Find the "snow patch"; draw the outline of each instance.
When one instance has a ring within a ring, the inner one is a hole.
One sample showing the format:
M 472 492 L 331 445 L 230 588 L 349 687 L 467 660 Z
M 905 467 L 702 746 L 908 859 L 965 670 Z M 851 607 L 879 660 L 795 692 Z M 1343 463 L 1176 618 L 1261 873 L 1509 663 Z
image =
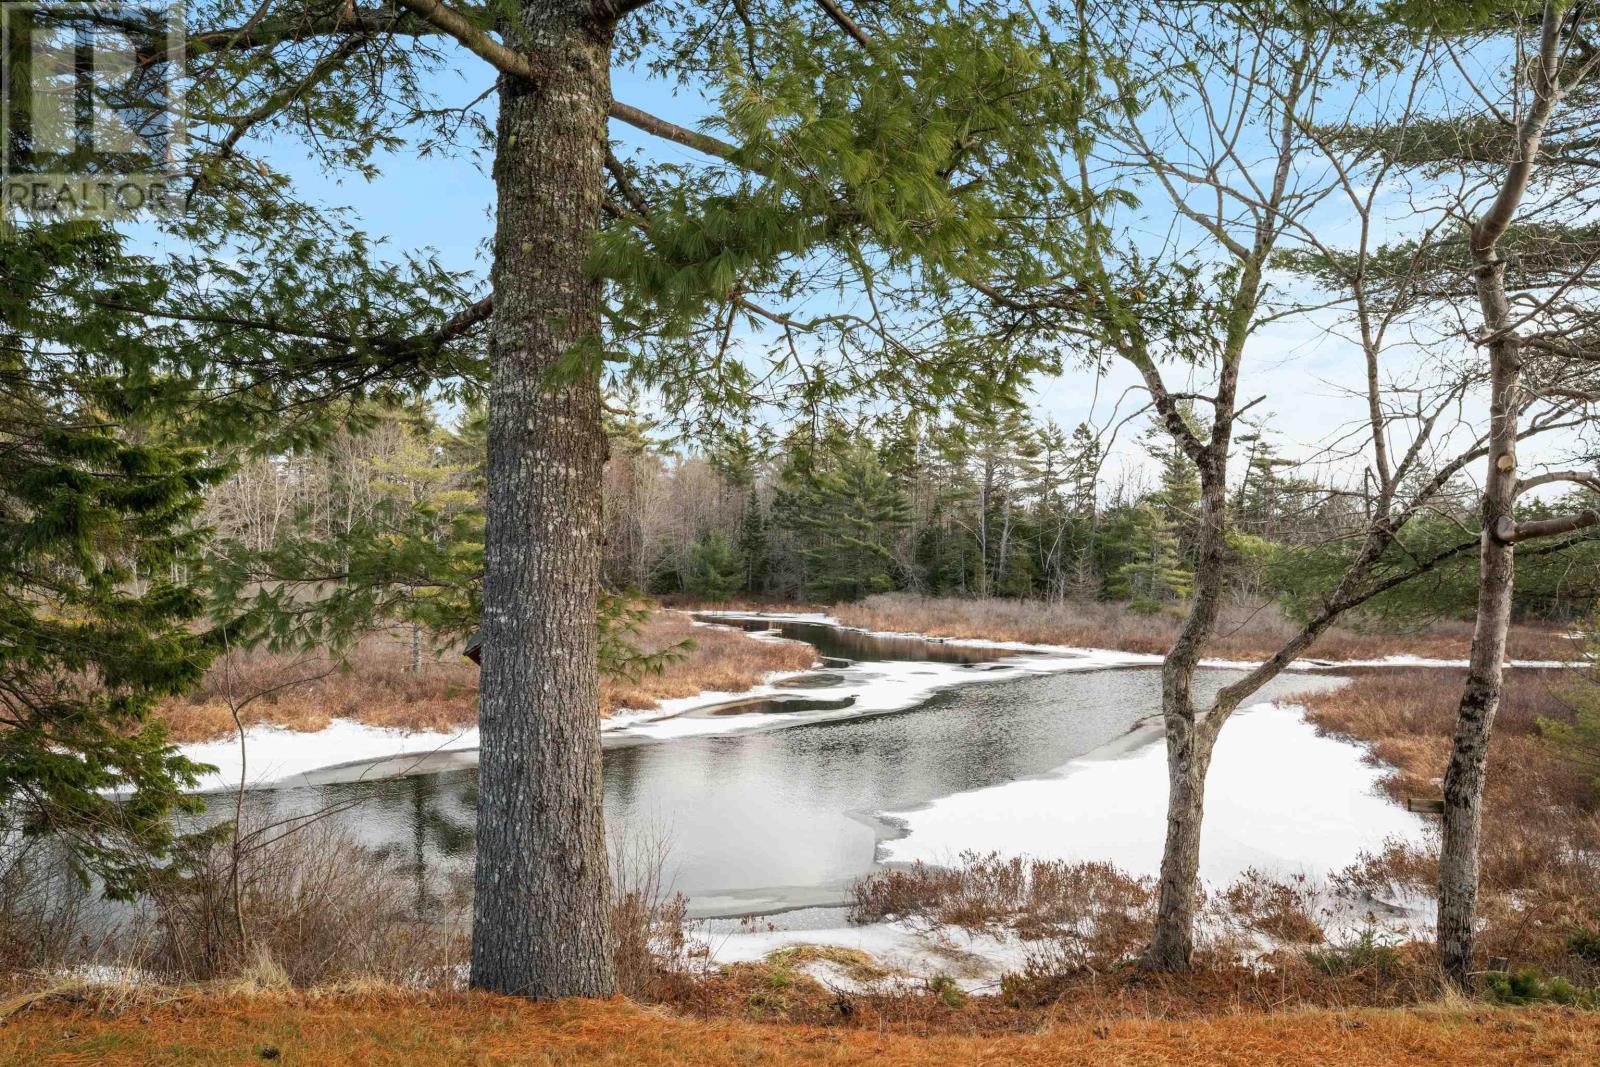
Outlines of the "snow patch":
M 1201 876 L 1211 884 L 1227 884 L 1252 867 L 1270 874 L 1324 876 L 1381 847 L 1386 839 L 1421 840 L 1425 824 L 1378 793 L 1381 770 L 1368 763 L 1362 746 L 1318 734 L 1296 705 L 1260 704 L 1241 710 L 1226 724 L 1218 740 L 1208 779 L 1202 835 Z M 1074 760 L 1050 777 L 1019 781 L 945 797 L 919 810 L 885 814 L 884 818 L 904 828 L 901 837 L 883 843 L 884 860 L 950 865 L 965 850 L 1073 861 L 1109 861 L 1135 875 L 1157 875 L 1163 843 L 1168 788 L 1165 745 L 1154 744 L 1109 758 L 1090 756 Z
M 180 754 L 195 762 L 214 765 L 217 769 L 203 778 L 199 789 L 209 791 L 238 788 L 242 776 L 251 787 L 281 781 L 340 765 L 392 760 L 423 759 L 442 753 L 475 750 L 480 742 L 476 726 L 454 732 L 408 731 L 366 725 L 349 719 L 335 719 L 323 730 L 311 732 L 296 731 L 273 725 L 251 726 L 246 731 L 242 766 L 239 738 L 179 745 Z M 404 769 L 386 768 L 385 775 L 404 773 Z

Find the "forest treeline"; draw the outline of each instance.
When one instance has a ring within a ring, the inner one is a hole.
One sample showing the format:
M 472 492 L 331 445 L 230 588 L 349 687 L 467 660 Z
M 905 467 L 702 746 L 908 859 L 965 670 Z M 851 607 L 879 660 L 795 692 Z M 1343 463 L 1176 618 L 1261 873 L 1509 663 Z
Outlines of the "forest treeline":
M 892 591 L 967 597 L 1117 601 L 1142 614 L 1180 610 L 1191 590 L 1198 546 L 1199 485 L 1193 468 L 1149 419 L 1136 419 L 1120 453 L 1111 435 L 1082 422 L 1069 432 L 1018 402 L 956 405 L 948 415 L 807 423 L 761 439 L 750 431 L 724 436 L 710 448 L 676 446 L 648 419 L 616 407 L 607 424 L 602 572 L 606 588 L 618 597 L 683 595 L 704 600 L 746 598 L 831 603 Z M 432 642 L 452 644 L 471 628 L 482 548 L 485 424 L 481 414 L 412 407 L 364 410 L 318 450 L 244 459 L 207 497 L 204 520 L 216 530 L 220 570 L 246 582 L 294 577 L 326 591 L 316 567 L 347 576 L 352 565 L 369 570 L 348 592 L 383 588 L 387 599 L 367 605 L 394 622 L 414 622 Z M 1231 499 L 1232 594 L 1248 601 L 1275 601 L 1292 614 L 1346 556 L 1351 532 L 1367 520 L 1362 499 L 1284 454 L 1269 427 L 1254 426 L 1236 438 L 1240 461 Z M 1600 551 L 1585 539 L 1554 555 L 1527 555 L 1516 588 L 1516 613 L 1525 619 L 1568 620 L 1584 617 L 1594 603 Z M 1464 559 L 1369 605 L 1367 623 L 1406 625 L 1471 613 L 1475 574 Z M 1477 490 L 1463 479 L 1440 488 L 1395 555 L 1408 560 L 1473 535 Z M 1587 507 L 1589 491 L 1529 507 L 1529 517 Z

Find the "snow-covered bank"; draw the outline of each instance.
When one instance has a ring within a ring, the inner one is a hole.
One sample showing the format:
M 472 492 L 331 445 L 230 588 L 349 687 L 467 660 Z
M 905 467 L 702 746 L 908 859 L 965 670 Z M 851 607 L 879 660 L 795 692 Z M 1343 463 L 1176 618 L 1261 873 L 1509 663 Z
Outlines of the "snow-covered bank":
M 1204 820 L 1201 877 L 1214 885 L 1230 882 L 1252 867 L 1273 874 L 1305 873 L 1317 878 L 1350 864 L 1361 852 L 1378 850 L 1387 838 L 1421 839 L 1425 823 L 1378 793 L 1382 770 L 1368 763 L 1362 746 L 1318 734 L 1298 707 L 1261 704 L 1238 711 L 1219 736 L 1208 781 Z M 949 863 L 965 850 L 1075 861 L 1108 861 L 1136 875 L 1156 875 L 1163 846 L 1167 784 L 1164 745 L 1150 744 L 1129 753 L 1075 760 L 1053 775 L 945 797 L 921 809 L 883 815 L 902 828 L 901 836 L 883 844 L 885 860 Z
M 715 964 L 724 965 L 761 960 L 782 949 L 808 944 L 864 952 L 891 974 L 871 986 L 880 992 L 899 986 L 921 988 L 936 975 L 947 976 L 968 993 L 998 993 L 1003 975 L 1020 972 L 1036 948 L 1006 932 L 976 933 L 957 929 L 929 930 L 907 922 L 792 930 L 750 930 L 724 934 L 709 933 L 700 936 Z M 802 963 L 799 968 L 835 990 L 856 991 L 866 986 L 836 964 L 823 959 Z
M 1418 841 L 1425 834 L 1425 822 L 1388 801 L 1377 790 L 1383 770 L 1368 763 L 1361 746 L 1319 734 L 1294 705 L 1259 704 L 1237 712 L 1219 738 L 1208 782 L 1201 875 L 1212 887 L 1230 884 L 1251 869 L 1277 876 L 1303 874 L 1318 882 L 1393 839 Z M 1166 767 L 1158 730 L 1068 763 L 1053 775 L 948 796 L 917 810 L 882 814 L 901 834 L 880 846 L 884 861 L 954 865 L 963 851 L 1070 861 L 1107 861 L 1142 877 L 1158 874 L 1165 825 Z M 780 948 L 809 944 L 859 949 L 893 970 L 917 979 L 947 973 L 969 991 L 992 990 L 1002 974 L 1020 969 L 1032 948 L 1004 931 L 981 934 L 925 929 L 905 921 L 854 927 L 844 924 L 841 910 L 836 924 L 821 928 L 742 931 L 705 938 L 714 959 L 722 964 L 759 959 Z M 1336 900 L 1324 893 L 1324 920 L 1331 937 L 1348 938 L 1375 919 L 1399 936 L 1422 936 L 1431 920 L 1430 901 L 1397 901 L 1392 909 L 1370 901 Z M 817 977 L 836 985 L 849 983 L 823 960 L 805 965 Z
M 243 753 L 238 738 L 180 745 L 179 752 L 197 763 L 214 765 L 217 771 L 204 777 L 199 789 L 209 791 L 238 788 L 242 775 L 249 785 L 263 785 L 301 778 L 311 772 L 351 764 L 366 764 L 389 760 L 422 759 L 448 753 L 476 750 L 479 743 L 476 726 L 454 732 L 406 731 L 377 727 L 346 719 L 335 719 L 323 730 L 310 732 L 296 731 L 272 725 L 255 725 L 246 730 Z M 400 767 L 384 773 L 405 773 Z
M 806 695 L 851 701 L 848 707 L 832 711 L 758 712 L 727 714 L 699 714 L 730 702 L 798 694 L 777 684 L 803 672 L 777 672 L 745 692 L 706 691 L 692 696 L 664 700 L 654 709 L 619 712 L 602 722 L 601 731 L 608 745 L 715 735 L 904 710 L 951 686 L 1001 681 L 1033 674 L 1145 665 L 1159 660 L 1135 654 L 1040 648 L 1027 650 L 1036 653 L 974 666 L 916 661 L 867 662 L 830 670 L 837 684 L 805 690 Z M 252 786 L 308 784 L 373 777 L 379 778 L 472 764 L 480 739 L 475 726 L 455 732 L 406 732 L 361 724 L 351 720 L 336 720 L 320 732 L 298 732 L 270 726 L 251 727 L 246 733 L 244 778 Z M 200 784 L 204 792 L 238 788 L 242 758 L 237 738 L 223 740 L 179 746 L 182 754 L 219 768 Z
M 249 786 L 306 784 L 313 772 L 350 768 L 349 778 L 397 776 L 437 765 L 443 755 L 474 756 L 479 746 L 479 731 L 475 726 L 453 731 L 405 731 L 364 724 L 350 719 L 336 719 L 320 731 L 296 731 L 272 725 L 251 726 L 246 732 L 242 758 L 238 738 L 180 745 L 178 750 L 189 759 L 218 768 L 201 781 L 201 792 L 238 788 L 242 773 Z M 660 717 L 668 718 L 742 697 L 776 690 L 769 683 L 747 693 L 707 691 L 690 697 L 664 700 L 653 710 L 625 710 L 602 722 L 602 734 L 613 734 Z M 340 776 L 327 773 L 321 780 L 338 780 Z

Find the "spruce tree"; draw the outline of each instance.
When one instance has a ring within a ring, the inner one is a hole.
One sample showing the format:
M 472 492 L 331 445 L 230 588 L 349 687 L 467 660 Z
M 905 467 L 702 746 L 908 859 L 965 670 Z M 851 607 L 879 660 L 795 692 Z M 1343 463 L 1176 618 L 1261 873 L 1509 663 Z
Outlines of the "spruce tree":
M 721 531 L 713 530 L 700 539 L 691 549 L 689 561 L 683 578 L 685 591 L 712 601 L 727 599 L 744 588 L 746 574 L 745 561 Z
M 1182 557 L 1178 530 L 1155 500 L 1146 500 L 1133 509 L 1132 521 L 1123 547 L 1131 558 L 1119 567 L 1110 585 L 1112 595 L 1128 599 L 1130 609 L 1141 614 L 1156 614 L 1165 604 L 1185 598 L 1192 587 L 1194 576 Z
M 897 567 L 892 545 L 909 519 L 909 508 L 870 446 L 859 443 L 840 452 L 828 468 L 813 473 L 795 492 L 794 520 L 804 536 L 802 554 L 807 562 L 807 594 L 826 601 L 853 600 L 869 594 L 889 591 L 896 586 Z
M 202 493 L 225 473 L 188 441 L 181 416 L 173 410 L 131 410 L 127 404 L 127 380 L 149 371 L 152 355 L 137 337 L 124 336 L 117 320 L 63 296 L 88 279 L 138 272 L 115 235 L 92 223 L 0 228 L 0 404 L 0 596 L 0 832 L 51 832 L 71 847 L 73 857 L 115 896 L 135 892 L 172 843 L 171 812 L 196 806 L 181 795 L 202 769 L 173 753 L 148 715 L 158 701 L 195 686 L 220 644 L 221 633 L 198 625 L 205 603 L 200 554 Z
M 759 594 L 767 592 L 770 564 L 770 551 L 767 520 L 758 491 L 752 485 L 747 496 L 741 519 L 736 550 L 744 569 L 742 588 L 750 593 Z

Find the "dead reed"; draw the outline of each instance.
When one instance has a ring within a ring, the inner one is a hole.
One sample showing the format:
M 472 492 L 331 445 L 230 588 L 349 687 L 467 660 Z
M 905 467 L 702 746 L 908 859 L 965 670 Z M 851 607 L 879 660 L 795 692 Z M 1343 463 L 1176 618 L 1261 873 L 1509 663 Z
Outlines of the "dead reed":
M 1033 600 L 940 598 L 898 593 L 878 595 L 830 609 L 844 623 L 872 630 L 925 633 L 938 636 L 1106 648 L 1158 654 L 1168 651 L 1182 623 L 1180 611 L 1152 616 L 1137 615 L 1115 602 L 1071 601 L 1055 604 Z M 1366 631 L 1335 626 L 1310 649 L 1309 656 L 1340 660 L 1373 659 L 1403 653 L 1435 658 L 1465 658 L 1470 642 L 1472 625 L 1464 620 L 1436 620 L 1418 631 Z M 1222 658 L 1262 658 L 1275 652 L 1295 629 L 1272 604 L 1233 604 L 1228 606 L 1206 654 Z M 1527 659 L 1566 659 L 1582 651 L 1561 629 L 1517 626 L 1509 643 L 1513 657 Z
M 455 653 L 425 656 L 421 672 L 411 673 L 409 635 L 378 633 L 363 640 L 341 662 L 318 656 L 291 656 L 262 652 L 236 653 L 218 661 L 195 693 L 162 704 L 155 716 L 178 743 L 215 740 L 233 735 L 235 726 L 230 703 L 248 702 L 241 715 L 245 725 L 270 724 L 298 731 L 322 730 L 335 718 L 351 719 L 368 725 L 412 731 L 449 731 L 473 724 L 477 718 L 478 667 Z M 738 692 L 752 687 L 770 672 L 806 669 L 816 661 L 811 647 L 797 642 L 757 639 L 735 628 L 696 626 L 686 615 L 664 610 L 653 615 L 633 641 L 648 653 L 692 641 L 683 658 L 669 662 L 661 672 L 601 682 L 601 711 L 605 716 L 624 708 L 651 709 L 659 700 L 692 695 L 706 690 Z

